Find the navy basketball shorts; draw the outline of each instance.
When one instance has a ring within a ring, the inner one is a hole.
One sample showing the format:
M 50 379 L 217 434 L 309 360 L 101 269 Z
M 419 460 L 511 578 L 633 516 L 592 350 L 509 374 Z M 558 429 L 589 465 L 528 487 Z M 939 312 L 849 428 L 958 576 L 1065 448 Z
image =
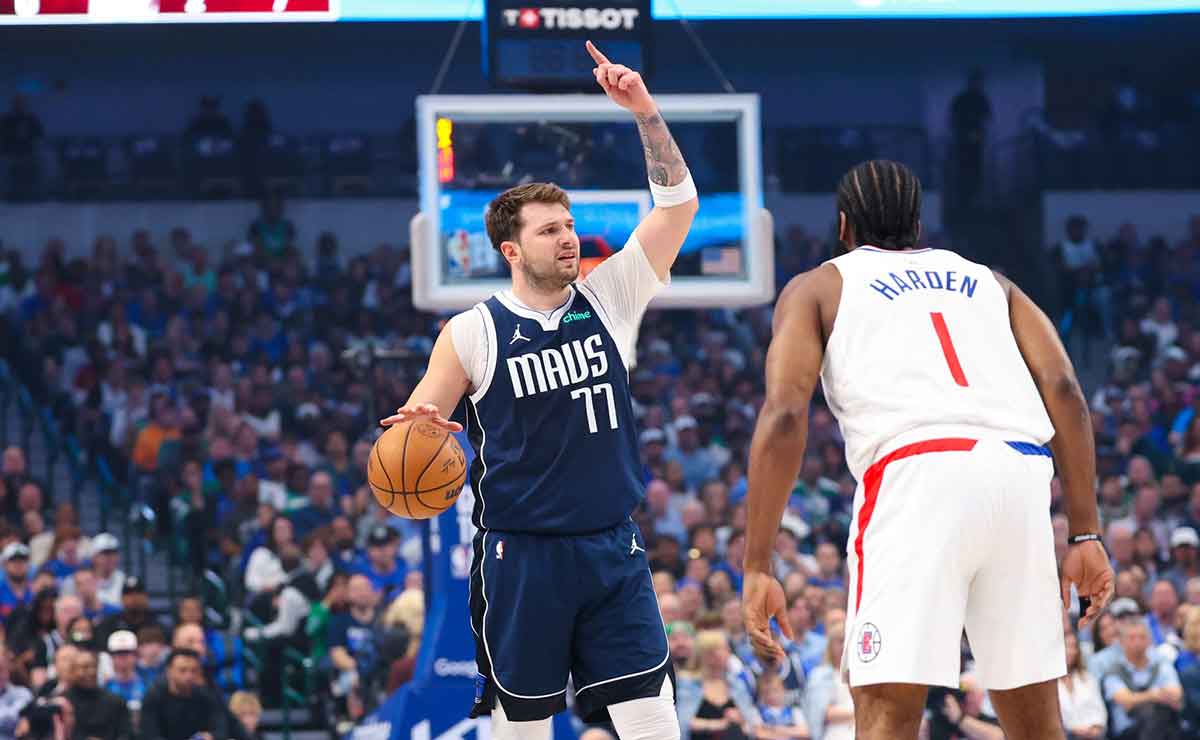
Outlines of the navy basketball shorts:
M 669 651 L 641 534 L 631 520 L 593 534 L 562 536 L 482 531 L 475 535 L 470 597 L 471 623 L 476 639 L 478 675 L 473 716 L 489 715 L 498 699 L 509 721 L 532 721 L 546 718 L 565 709 L 568 677 L 573 678 L 578 713 L 585 719 L 606 716 L 606 706 L 640 698 L 658 696 L 668 672 Z

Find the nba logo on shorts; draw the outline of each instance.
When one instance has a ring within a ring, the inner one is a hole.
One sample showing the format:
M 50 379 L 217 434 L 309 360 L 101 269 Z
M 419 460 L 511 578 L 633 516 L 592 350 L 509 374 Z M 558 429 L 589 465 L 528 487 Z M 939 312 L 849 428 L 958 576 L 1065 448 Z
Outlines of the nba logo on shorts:
M 856 644 L 856 651 L 861 662 L 870 662 L 874 660 L 880 652 L 881 646 L 881 636 L 878 628 L 872 623 L 867 622 L 861 627 Z
M 502 540 L 498 541 L 495 550 L 497 560 L 502 560 L 504 553 L 504 544 Z

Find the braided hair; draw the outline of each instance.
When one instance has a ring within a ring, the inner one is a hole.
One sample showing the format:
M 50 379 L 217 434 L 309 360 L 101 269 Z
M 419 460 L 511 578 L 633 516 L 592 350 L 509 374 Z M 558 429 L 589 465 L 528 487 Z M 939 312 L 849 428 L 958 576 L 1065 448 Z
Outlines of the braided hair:
M 845 214 L 856 244 L 850 246 L 870 245 L 891 250 L 909 249 L 917 245 L 920 232 L 921 184 L 915 174 L 903 164 L 886 160 L 872 160 L 857 165 L 842 178 L 837 191 L 837 204 L 839 211 Z

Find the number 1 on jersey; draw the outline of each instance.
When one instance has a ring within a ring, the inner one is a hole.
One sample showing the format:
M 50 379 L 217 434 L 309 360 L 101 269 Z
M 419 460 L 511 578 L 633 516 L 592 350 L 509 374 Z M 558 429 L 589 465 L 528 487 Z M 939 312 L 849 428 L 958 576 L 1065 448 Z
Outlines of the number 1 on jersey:
M 593 395 L 605 395 L 609 414 L 610 429 L 616 430 L 619 426 L 613 389 L 610 383 L 602 383 L 594 386 L 579 388 L 571 392 L 571 399 L 581 398 L 585 399 L 585 406 L 589 429 L 590 433 L 594 434 L 598 432 L 597 420 L 593 400 Z
M 958 386 L 967 387 L 968 383 L 963 371 L 947 326 L 942 313 L 933 311 L 930 315 L 946 361 L 952 376 Z

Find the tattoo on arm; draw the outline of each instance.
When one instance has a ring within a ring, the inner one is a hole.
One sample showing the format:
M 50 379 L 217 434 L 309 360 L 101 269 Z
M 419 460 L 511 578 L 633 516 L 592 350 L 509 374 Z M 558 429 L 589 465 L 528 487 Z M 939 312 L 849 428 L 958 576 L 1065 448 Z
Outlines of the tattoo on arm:
M 682 155 L 661 115 L 655 113 L 650 115 L 640 115 L 635 116 L 645 155 L 649 179 L 654 183 L 661 186 L 673 186 L 682 183 L 687 174 L 687 167 Z

